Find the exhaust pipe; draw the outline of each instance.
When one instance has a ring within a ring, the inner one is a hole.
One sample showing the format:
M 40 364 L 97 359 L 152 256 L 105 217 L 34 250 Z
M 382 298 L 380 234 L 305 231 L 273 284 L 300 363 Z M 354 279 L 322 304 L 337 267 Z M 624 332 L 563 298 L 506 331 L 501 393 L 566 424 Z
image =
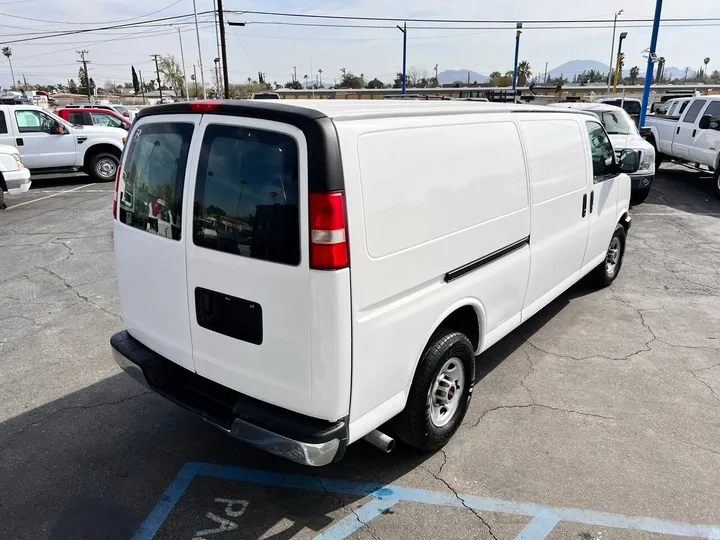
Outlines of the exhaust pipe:
M 377 430 L 374 430 L 366 435 L 363 439 L 375 446 L 384 452 L 389 453 L 393 450 L 395 443 L 394 439 Z

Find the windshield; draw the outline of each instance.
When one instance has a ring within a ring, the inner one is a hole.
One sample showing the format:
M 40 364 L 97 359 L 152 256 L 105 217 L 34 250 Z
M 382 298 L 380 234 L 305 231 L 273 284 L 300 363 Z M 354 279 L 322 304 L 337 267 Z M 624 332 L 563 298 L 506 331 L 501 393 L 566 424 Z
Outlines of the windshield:
M 596 111 L 595 113 L 603 124 L 608 134 L 612 135 L 616 134 L 625 135 L 637 135 L 638 133 L 634 122 L 632 121 L 624 110 L 614 110 L 612 111 Z
M 129 110 L 128 107 L 127 107 L 120 105 L 114 105 L 115 110 L 121 112 L 119 113 L 123 113 Z

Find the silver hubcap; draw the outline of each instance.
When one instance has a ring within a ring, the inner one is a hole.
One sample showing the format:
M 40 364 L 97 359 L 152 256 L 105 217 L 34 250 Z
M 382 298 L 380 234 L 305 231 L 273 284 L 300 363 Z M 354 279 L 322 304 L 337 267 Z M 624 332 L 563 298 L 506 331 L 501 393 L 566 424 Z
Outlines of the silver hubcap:
M 96 166 L 96 170 L 99 175 L 106 178 L 111 178 L 115 176 L 117 169 L 117 167 L 114 161 L 110 159 L 102 159 L 97 162 Z
M 437 427 L 443 427 L 449 422 L 460 405 L 464 389 L 465 381 L 464 367 L 462 362 L 455 356 L 446 361 L 436 378 L 430 389 L 428 397 L 431 421 Z
M 606 272 L 608 276 L 613 276 L 617 269 L 618 264 L 620 260 L 621 249 L 621 245 L 620 241 L 617 237 L 613 237 L 607 252 L 605 264 L 606 268 Z

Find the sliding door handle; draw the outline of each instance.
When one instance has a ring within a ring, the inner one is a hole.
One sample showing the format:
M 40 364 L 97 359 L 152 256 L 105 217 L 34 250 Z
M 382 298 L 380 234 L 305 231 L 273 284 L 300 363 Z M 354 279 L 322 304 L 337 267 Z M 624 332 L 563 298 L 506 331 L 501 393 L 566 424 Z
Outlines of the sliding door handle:
M 587 194 L 584 194 L 583 197 L 582 211 L 582 215 L 583 219 L 586 215 L 587 213 Z
M 590 206 L 589 213 L 592 214 L 594 206 L 594 191 L 592 191 L 590 195 Z

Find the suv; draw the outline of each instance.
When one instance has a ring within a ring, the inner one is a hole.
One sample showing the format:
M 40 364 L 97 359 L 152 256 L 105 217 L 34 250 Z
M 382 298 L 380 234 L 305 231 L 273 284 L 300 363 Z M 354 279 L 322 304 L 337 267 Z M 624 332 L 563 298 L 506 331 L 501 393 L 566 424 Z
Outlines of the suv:
M 24 105 L 0 105 L 0 143 L 17 147 L 24 164 L 33 174 L 56 173 L 84 171 L 99 182 L 114 180 L 127 133 L 124 129 L 112 127 L 82 126 L 74 126 L 63 119 L 36 106 Z

